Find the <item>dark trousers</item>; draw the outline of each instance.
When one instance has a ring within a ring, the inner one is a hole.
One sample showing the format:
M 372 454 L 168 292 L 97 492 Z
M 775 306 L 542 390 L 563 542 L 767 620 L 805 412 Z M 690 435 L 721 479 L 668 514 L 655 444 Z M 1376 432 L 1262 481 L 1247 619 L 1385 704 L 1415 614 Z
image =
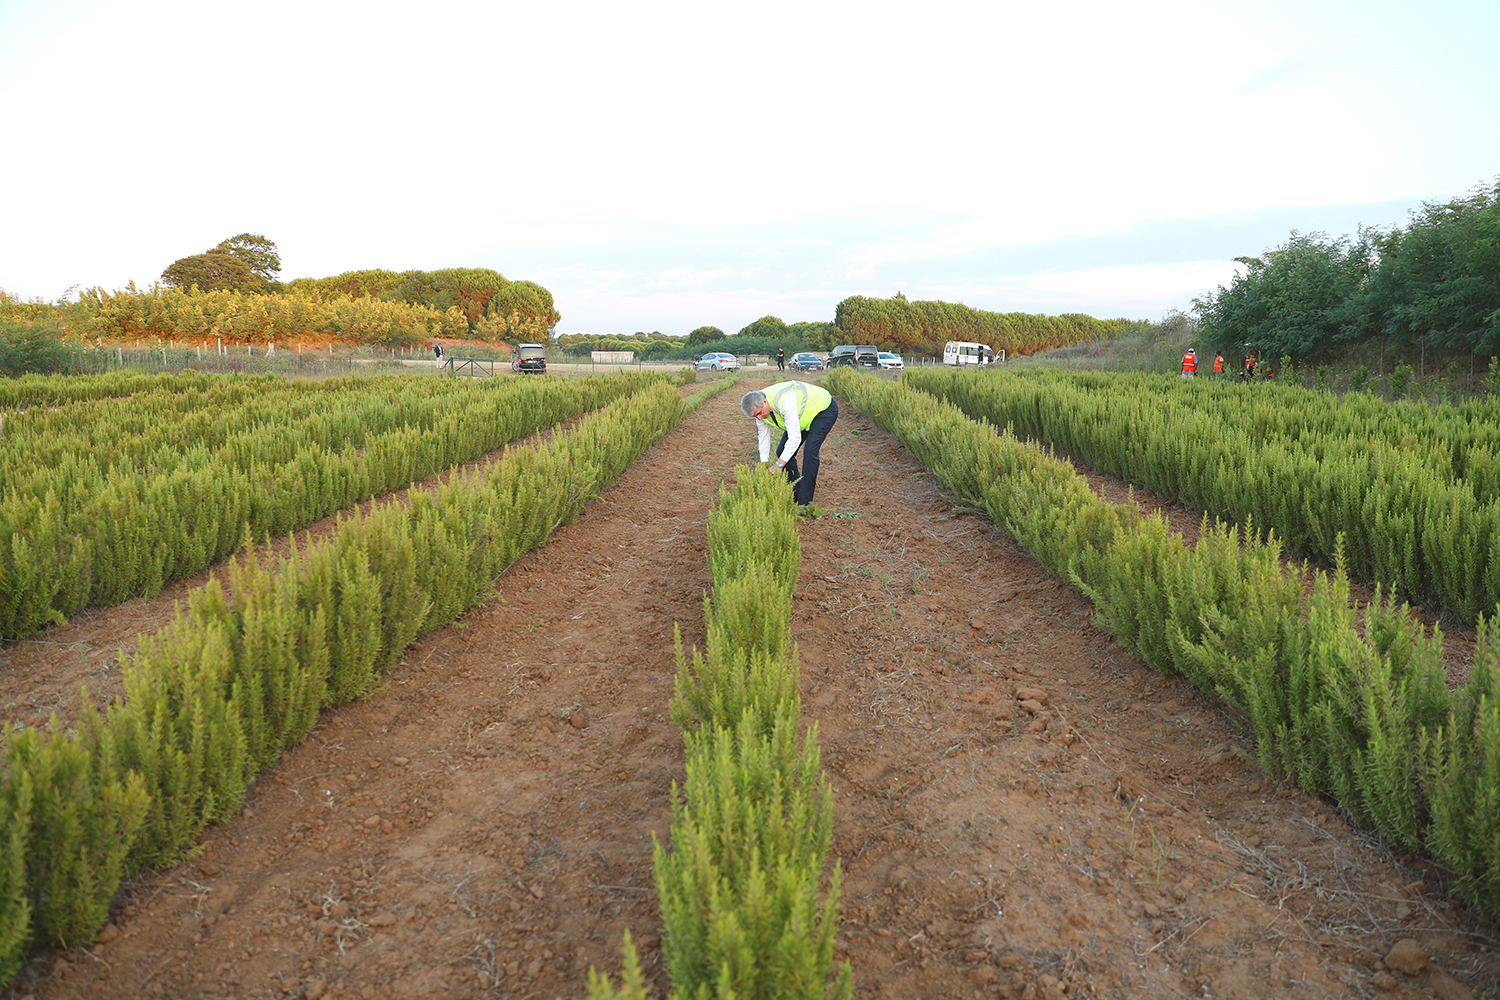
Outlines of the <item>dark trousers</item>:
M 836 400 L 831 400 L 828 407 L 814 418 L 808 430 L 803 433 L 800 449 L 803 457 L 800 478 L 796 453 L 790 458 L 785 468 L 788 479 L 794 483 L 794 495 L 796 503 L 805 506 L 813 499 L 820 462 L 820 451 L 823 442 L 837 420 L 838 410 Z M 774 453 L 778 455 L 786 444 L 789 435 L 784 433 Z

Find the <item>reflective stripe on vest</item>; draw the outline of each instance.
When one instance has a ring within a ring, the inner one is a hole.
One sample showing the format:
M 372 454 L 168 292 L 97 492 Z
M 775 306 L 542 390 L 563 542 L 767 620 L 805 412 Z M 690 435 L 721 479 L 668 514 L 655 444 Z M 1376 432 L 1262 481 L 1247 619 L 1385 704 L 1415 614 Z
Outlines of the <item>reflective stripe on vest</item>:
M 773 409 L 767 421 L 784 430 L 786 429 L 782 412 L 782 399 L 789 392 L 795 394 L 800 428 L 804 431 L 809 429 L 813 419 L 830 405 L 832 401 L 831 393 L 820 386 L 806 384 L 796 380 L 771 386 L 764 392 Z

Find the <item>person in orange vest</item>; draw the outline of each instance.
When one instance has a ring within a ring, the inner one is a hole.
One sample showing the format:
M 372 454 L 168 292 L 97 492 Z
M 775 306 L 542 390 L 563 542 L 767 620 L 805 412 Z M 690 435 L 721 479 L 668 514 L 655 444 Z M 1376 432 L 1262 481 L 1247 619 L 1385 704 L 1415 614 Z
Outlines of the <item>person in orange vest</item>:
M 1196 357 L 1194 349 L 1189 348 L 1183 357 L 1181 377 L 1185 379 L 1194 378 L 1196 373 Z
M 1245 345 L 1246 351 L 1241 377 L 1248 380 L 1253 378 L 1258 360 L 1258 352 L 1254 351 L 1249 344 Z
M 1224 359 L 1221 351 L 1216 350 L 1215 357 L 1213 365 L 1212 378 L 1218 380 L 1223 370 Z

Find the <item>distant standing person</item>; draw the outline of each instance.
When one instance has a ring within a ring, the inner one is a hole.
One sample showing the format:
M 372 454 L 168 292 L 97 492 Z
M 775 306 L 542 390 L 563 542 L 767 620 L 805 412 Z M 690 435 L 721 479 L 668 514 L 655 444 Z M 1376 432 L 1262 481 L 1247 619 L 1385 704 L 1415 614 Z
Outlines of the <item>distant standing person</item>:
M 1218 380 L 1223 370 L 1224 361 L 1222 351 L 1216 351 L 1213 367 L 1212 376 L 1213 380 Z
M 1183 357 L 1181 375 L 1182 379 L 1190 379 L 1195 377 L 1196 371 L 1196 357 L 1194 349 L 1189 348 Z
M 742 399 L 742 410 L 756 420 L 760 462 L 770 461 L 772 428 L 780 429 L 782 433 L 777 450 L 776 468 L 784 470 L 794 486 L 794 497 L 797 505 L 806 506 L 813 500 L 820 463 L 821 445 L 838 418 L 838 407 L 830 392 L 818 385 L 794 381 L 776 383 L 763 391 L 756 390 L 746 393 Z M 799 477 L 796 454 L 799 448 L 804 448 L 802 469 Z
M 785 371 L 785 353 L 784 348 L 779 347 L 776 356 L 778 370 Z
M 435 360 L 435 367 L 441 368 L 443 363 L 443 348 L 440 342 L 435 342 L 434 346 Z

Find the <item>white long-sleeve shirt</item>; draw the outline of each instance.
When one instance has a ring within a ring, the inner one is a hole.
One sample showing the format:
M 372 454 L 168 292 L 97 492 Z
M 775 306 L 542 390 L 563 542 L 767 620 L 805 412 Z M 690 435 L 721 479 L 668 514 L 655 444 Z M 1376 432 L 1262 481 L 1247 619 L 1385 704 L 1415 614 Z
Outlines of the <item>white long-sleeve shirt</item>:
M 784 463 L 789 461 L 800 446 L 803 434 L 800 424 L 800 415 L 797 405 L 797 393 L 789 391 L 781 395 L 780 413 L 786 426 L 787 441 L 778 458 Z M 774 432 L 782 429 L 766 420 L 756 418 L 760 461 L 765 462 L 770 460 Z

